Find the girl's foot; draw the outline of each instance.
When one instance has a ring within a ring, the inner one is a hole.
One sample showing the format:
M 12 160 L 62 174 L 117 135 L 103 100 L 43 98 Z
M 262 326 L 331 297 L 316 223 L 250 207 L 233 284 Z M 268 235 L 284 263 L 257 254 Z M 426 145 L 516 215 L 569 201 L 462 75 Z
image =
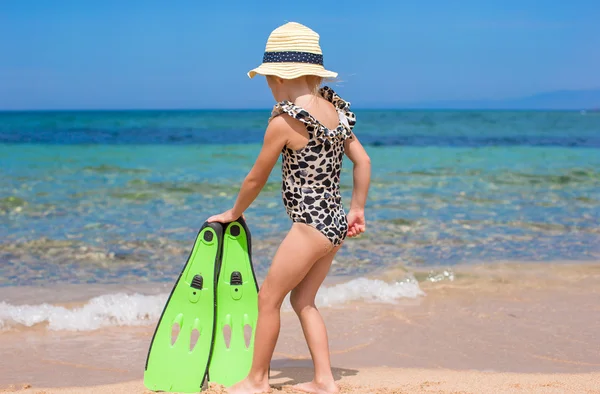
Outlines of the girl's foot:
M 309 393 L 324 394 L 336 394 L 340 392 L 339 387 L 332 381 L 328 383 L 322 383 L 320 384 L 314 381 L 302 383 L 291 386 L 295 390 L 301 391 Z
M 270 393 L 270 387 L 268 381 L 263 383 L 256 383 L 252 382 L 248 379 L 244 379 L 244 380 L 226 389 L 228 394 L 255 394 Z

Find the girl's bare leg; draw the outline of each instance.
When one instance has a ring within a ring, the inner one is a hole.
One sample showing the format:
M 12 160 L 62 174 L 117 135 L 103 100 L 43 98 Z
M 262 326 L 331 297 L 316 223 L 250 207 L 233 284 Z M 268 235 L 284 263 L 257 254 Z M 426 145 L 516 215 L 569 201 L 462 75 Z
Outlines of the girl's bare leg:
M 273 352 L 278 338 L 280 327 L 280 308 L 286 295 L 304 278 L 318 260 L 330 252 L 333 246 L 327 238 L 315 229 L 305 224 L 299 223 L 294 223 L 290 231 L 281 244 L 276 253 L 266 278 L 259 291 L 258 304 L 259 311 L 255 337 L 252 367 L 246 379 L 230 388 L 228 392 L 232 394 L 250 394 L 266 392 L 270 390 L 268 379 L 268 371 Z
M 303 383 L 293 386 L 297 390 L 315 393 L 338 393 L 339 389 L 334 380 L 331 369 L 327 330 L 322 317 L 315 304 L 315 297 L 329 270 L 333 260 L 340 247 L 339 245 L 316 262 L 305 277 L 292 291 L 290 300 L 293 307 L 300 320 L 305 337 L 314 363 L 315 373 L 313 382 Z

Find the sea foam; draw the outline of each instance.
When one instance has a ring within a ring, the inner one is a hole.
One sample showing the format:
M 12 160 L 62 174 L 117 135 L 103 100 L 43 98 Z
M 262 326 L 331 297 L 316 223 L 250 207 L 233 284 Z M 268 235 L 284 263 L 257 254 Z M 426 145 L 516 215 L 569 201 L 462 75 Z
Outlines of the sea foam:
M 86 331 L 113 326 L 134 326 L 155 324 L 158 320 L 168 297 L 167 293 L 154 295 L 114 293 L 94 297 L 81 306 L 72 308 L 44 303 L 35 305 L 14 305 L 4 302 L 0 302 L 0 328 L 6 329 L 12 327 L 31 327 L 42 323 L 50 330 L 69 330 Z M 388 283 L 381 280 L 362 278 L 357 278 L 347 282 L 321 288 L 318 293 L 316 302 L 319 307 L 327 307 L 340 306 L 349 302 L 359 301 L 381 303 L 393 303 L 402 298 L 416 298 L 425 294 L 414 279 L 410 279 L 399 282 Z M 286 308 L 289 308 L 289 298 L 286 302 Z

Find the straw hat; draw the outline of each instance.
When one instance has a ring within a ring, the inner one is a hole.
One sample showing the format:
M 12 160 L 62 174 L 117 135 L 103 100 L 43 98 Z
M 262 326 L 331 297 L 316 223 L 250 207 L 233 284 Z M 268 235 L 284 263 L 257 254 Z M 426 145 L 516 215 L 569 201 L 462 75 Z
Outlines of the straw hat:
M 314 75 L 326 78 L 334 78 L 339 74 L 325 69 L 323 65 L 323 57 L 319 42 L 319 35 L 311 29 L 301 24 L 294 22 L 289 22 L 279 27 L 272 31 L 268 38 L 262 64 L 247 73 L 251 79 L 257 74 L 264 75 L 272 75 L 287 79 L 291 79 L 306 75 Z

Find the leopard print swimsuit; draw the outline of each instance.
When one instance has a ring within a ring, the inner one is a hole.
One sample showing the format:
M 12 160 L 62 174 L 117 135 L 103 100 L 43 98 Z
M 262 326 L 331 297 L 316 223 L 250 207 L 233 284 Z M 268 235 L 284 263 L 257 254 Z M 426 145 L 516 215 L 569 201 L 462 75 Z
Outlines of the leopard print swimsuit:
M 325 86 L 320 89 L 320 94 L 335 106 L 340 120 L 336 129 L 329 130 L 305 110 L 289 101 L 282 101 L 274 106 L 270 119 L 284 113 L 304 123 L 309 137 L 308 145 L 298 150 L 292 150 L 286 146 L 282 150 L 282 196 L 286 210 L 292 221 L 305 223 L 315 228 L 327 237 L 334 246 L 340 245 L 347 235 L 348 225 L 340 194 L 340 175 L 344 153 L 344 140 L 354 138 L 352 132 L 355 122 L 355 116 L 350 110 L 350 103 L 343 100 L 330 88 Z

